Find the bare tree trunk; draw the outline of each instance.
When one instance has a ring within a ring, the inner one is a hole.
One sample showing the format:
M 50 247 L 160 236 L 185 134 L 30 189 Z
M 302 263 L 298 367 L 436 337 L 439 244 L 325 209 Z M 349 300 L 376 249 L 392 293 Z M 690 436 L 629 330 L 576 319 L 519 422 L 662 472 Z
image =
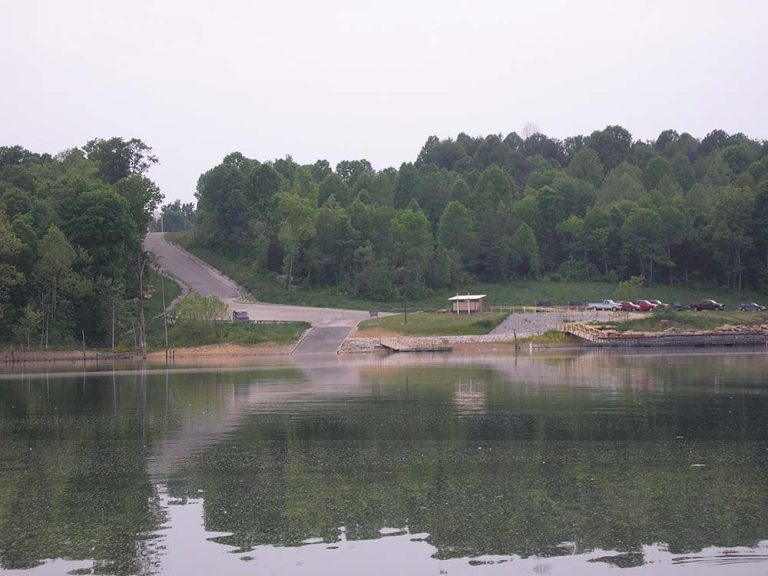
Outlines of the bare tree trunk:
M 653 287 L 653 256 L 649 256 L 649 287 Z
M 293 254 L 292 250 L 289 254 L 289 265 L 287 277 L 286 282 L 286 290 L 289 291 L 292 284 L 292 271 L 294 256 L 293 258 Z
M 146 359 L 147 356 L 146 351 L 146 345 L 145 322 L 143 305 L 143 301 L 140 305 L 140 311 L 138 325 L 138 340 L 139 348 L 142 358 Z

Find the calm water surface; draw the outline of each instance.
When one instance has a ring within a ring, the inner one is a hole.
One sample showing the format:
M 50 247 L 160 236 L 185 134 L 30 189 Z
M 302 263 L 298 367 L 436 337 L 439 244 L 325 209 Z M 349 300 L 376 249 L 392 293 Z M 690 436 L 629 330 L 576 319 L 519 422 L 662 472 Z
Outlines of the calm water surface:
M 299 364 L 287 359 L 255 366 L 213 368 L 113 367 L 0 375 L 0 572 L 18 574 L 286 574 L 290 575 L 495 574 L 768 574 L 768 356 L 764 350 L 659 354 L 561 353 L 528 356 L 402 356 L 328 359 Z

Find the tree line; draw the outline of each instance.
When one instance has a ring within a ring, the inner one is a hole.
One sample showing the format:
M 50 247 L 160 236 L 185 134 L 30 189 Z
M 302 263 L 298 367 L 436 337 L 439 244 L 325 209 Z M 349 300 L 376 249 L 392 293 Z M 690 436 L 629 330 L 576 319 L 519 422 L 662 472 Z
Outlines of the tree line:
M 635 140 L 622 126 L 610 126 L 590 134 L 558 140 L 542 134 L 472 137 L 462 133 L 454 139 L 428 138 L 415 161 L 376 171 L 366 159 L 339 162 L 333 169 L 325 159 L 306 166 L 295 163 L 291 157 L 262 162 L 234 153 L 200 176 L 196 190 L 197 208 L 193 228 L 195 243 L 238 258 L 256 270 L 278 274 L 287 287 L 331 287 L 365 298 L 382 301 L 423 296 L 435 289 L 460 287 L 469 280 L 501 282 L 516 278 L 545 278 L 570 281 L 595 280 L 617 281 L 641 275 L 649 286 L 658 283 L 764 289 L 768 278 L 768 143 L 715 129 L 702 139 L 667 129 L 654 141 Z
M 143 298 L 144 279 L 149 270 L 143 248 L 143 239 L 163 198 L 158 187 L 144 174 L 157 160 L 150 147 L 138 139 L 93 139 L 80 148 L 74 148 L 56 155 L 33 153 L 19 146 L 0 147 L 0 342 L 15 342 L 30 347 L 86 342 L 92 346 L 109 345 L 115 332 L 131 341 L 141 333 L 142 317 L 125 300 Z

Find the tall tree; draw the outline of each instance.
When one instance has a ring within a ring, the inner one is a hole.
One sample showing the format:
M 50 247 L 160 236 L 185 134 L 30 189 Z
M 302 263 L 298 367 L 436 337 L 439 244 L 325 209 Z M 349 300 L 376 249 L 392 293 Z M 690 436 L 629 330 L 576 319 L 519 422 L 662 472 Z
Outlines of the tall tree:
M 429 221 L 424 213 L 420 210 L 406 209 L 398 212 L 391 222 L 393 233 L 396 266 L 399 268 L 398 283 L 402 292 L 414 295 L 424 288 L 424 278 L 428 263 L 433 253 L 434 247 L 434 242 Z
M 286 277 L 286 288 L 290 289 L 293 283 L 294 267 L 299 251 L 304 243 L 310 239 L 315 232 L 316 227 L 316 209 L 313 205 L 311 200 L 303 198 L 294 193 L 281 193 L 279 197 L 279 208 L 283 221 L 279 231 L 278 237 L 284 248 L 285 254 L 284 269 Z
M 631 210 L 624 221 L 621 230 L 622 237 L 624 241 L 623 245 L 628 254 L 637 258 L 640 266 L 640 275 L 645 277 L 651 286 L 653 282 L 653 264 L 659 253 L 659 247 L 661 220 L 655 211 L 646 208 L 636 207 Z
M 158 163 L 158 159 L 152 152 L 152 148 L 136 137 L 126 141 L 119 137 L 114 137 L 107 140 L 99 139 L 90 140 L 83 148 L 89 160 L 94 160 L 100 163 L 99 174 L 102 179 L 111 184 L 131 175 L 140 175 L 145 173 L 154 165 Z
M 523 223 L 517 230 L 511 240 L 510 261 L 512 271 L 516 274 L 527 278 L 530 277 L 534 278 L 538 276 L 539 272 L 539 245 L 533 230 L 527 224 Z
M 77 253 L 60 229 L 52 225 L 41 241 L 39 248 L 40 257 L 34 268 L 34 280 L 38 290 L 39 298 L 39 303 L 44 313 L 43 323 L 44 327 L 44 344 L 47 349 L 51 322 L 61 307 L 62 303 L 68 303 L 69 299 L 79 290 L 81 279 L 74 269 Z
M 357 238 L 349 217 L 344 209 L 337 204 L 333 204 L 329 202 L 319 209 L 316 220 L 315 233 L 311 240 L 307 253 L 307 266 L 312 284 L 323 286 L 339 286 L 343 281 L 351 278 L 353 256 Z
M 86 250 L 90 258 L 90 273 L 92 277 L 102 276 L 111 280 L 117 284 L 128 286 L 132 277 L 133 263 L 141 248 L 141 236 L 137 230 L 137 225 L 131 217 L 129 204 L 125 199 L 109 188 L 94 188 L 83 192 L 72 198 L 61 210 L 61 224 L 62 230 L 73 244 Z
M 515 188 L 514 184 L 507 174 L 500 168 L 496 165 L 493 165 L 482 172 L 478 181 L 474 188 L 470 197 L 470 206 L 472 210 L 481 213 L 488 210 L 497 210 L 504 206 L 509 207 L 512 203 L 515 196 Z
M 15 235 L 4 212 L 0 211 L 0 321 L 4 316 L 4 311 L 10 289 L 21 282 L 23 277 L 16 267 L 16 257 L 22 248 L 22 244 Z
M 738 188 L 730 186 L 721 189 L 715 194 L 710 216 L 709 233 L 718 255 L 726 270 L 729 286 L 732 278 L 735 283 L 735 287 L 738 291 L 742 291 L 742 279 L 745 266 L 745 256 L 747 249 L 753 244 L 753 239 L 749 232 L 753 229 L 752 220 L 756 199 L 755 192 L 746 188 Z
M 616 125 L 606 127 L 603 131 L 595 131 L 591 133 L 588 139 L 588 146 L 595 150 L 606 170 L 612 170 L 620 164 L 628 159 L 632 143 L 632 135 L 623 127 Z
M 163 199 L 163 195 L 157 185 L 145 176 L 131 175 L 116 182 L 113 188 L 127 203 L 129 212 L 136 226 L 137 233 L 142 237 L 147 233 L 156 211 Z
M 584 147 L 574 154 L 568 166 L 567 171 L 570 176 L 590 183 L 596 187 L 600 186 L 604 177 L 604 168 L 596 152 L 592 148 Z

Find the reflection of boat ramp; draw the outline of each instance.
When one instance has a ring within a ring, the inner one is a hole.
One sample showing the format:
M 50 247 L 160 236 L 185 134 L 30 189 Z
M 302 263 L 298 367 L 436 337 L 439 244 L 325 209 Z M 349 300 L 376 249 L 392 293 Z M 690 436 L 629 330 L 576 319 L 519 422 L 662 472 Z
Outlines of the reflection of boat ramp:
M 270 367 L 271 376 L 260 378 L 258 367 L 253 368 L 253 379 L 245 384 L 216 385 L 214 395 L 210 398 L 205 411 L 192 413 L 182 408 L 179 412 L 181 419 L 180 428 L 170 435 L 155 442 L 147 466 L 150 477 L 163 482 L 177 469 L 241 426 L 247 417 L 260 412 L 293 411 L 297 404 L 305 405 L 309 402 L 328 403 L 344 401 L 351 396 L 359 394 L 361 383 L 357 366 L 339 361 L 336 356 L 323 357 L 327 360 L 314 360 L 314 356 L 299 356 L 296 363 L 287 362 L 283 367 L 287 373 L 276 380 L 274 373 L 274 366 Z M 174 403 L 173 386 L 167 386 L 169 376 L 187 373 L 191 370 L 166 370 L 166 403 Z M 216 372 L 211 371 L 211 382 L 217 381 Z

